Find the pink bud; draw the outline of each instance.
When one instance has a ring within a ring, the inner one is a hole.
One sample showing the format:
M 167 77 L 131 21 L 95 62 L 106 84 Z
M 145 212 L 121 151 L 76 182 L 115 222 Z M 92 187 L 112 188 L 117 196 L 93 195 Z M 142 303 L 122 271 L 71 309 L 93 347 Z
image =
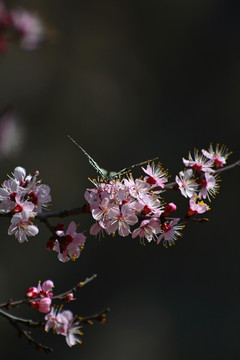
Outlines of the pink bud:
M 48 313 L 50 310 L 51 303 L 51 299 L 46 297 L 42 299 L 39 302 L 38 307 L 38 311 L 44 313 Z
M 177 208 L 175 204 L 173 203 L 169 203 L 165 208 L 164 212 L 163 213 L 164 216 L 166 216 L 171 213 L 175 211 L 176 211 Z

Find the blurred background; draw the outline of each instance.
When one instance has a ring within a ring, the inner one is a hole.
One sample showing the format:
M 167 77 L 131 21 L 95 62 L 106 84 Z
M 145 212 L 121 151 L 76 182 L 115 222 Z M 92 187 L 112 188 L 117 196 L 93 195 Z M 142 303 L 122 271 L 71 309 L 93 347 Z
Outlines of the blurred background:
M 83 205 L 85 189 L 90 186 L 88 179 L 97 175 L 79 149 L 66 137 L 69 133 L 105 169 L 118 170 L 131 164 L 158 156 L 173 178 L 183 167 L 181 160 L 195 147 L 207 149 L 210 143 L 223 143 L 233 152 L 228 163 L 239 160 L 240 100 L 240 1 L 210 0 L 170 0 L 129 1 L 97 0 L 60 2 L 56 0 L 5 1 L 7 7 L 23 6 L 37 12 L 54 35 L 54 40 L 33 51 L 26 51 L 13 44 L 0 59 L 0 109 L 10 104 L 18 116 L 20 140 L 17 150 L 1 157 L 1 182 L 18 165 L 24 166 L 29 174 L 38 169 L 43 182 L 51 187 L 52 202 L 51 211 Z M 40 280 L 53 279 L 56 293 L 62 292 L 95 273 L 99 276 L 78 293 L 78 300 L 67 307 L 82 316 L 94 314 L 110 306 L 111 311 L 104 325 L 98 324 L 84 328 L 83 344 L 69 349 L 63 337 L 33 330 L 34 337 L 55 350 L 52 354 L 39 353 L 23 339 L 18 338 L 16 332 L 5 319 L 0 318 L 1 353 L 14 360 L 20 353 L 24 359 L 54 358 L 121 360 L 161 359 L 165 360 L 240 359 L 240 322 L 239 257 L 240 251 L 238 221 L 239 183 L 239 168 L 222 174 L 220 194 L 211 202 L 210 223 L 189 225 L 175 246 L 167 249 L 154 243 L 142 247 L 135 238 L 105 238 L 101 241 L 89 235 L 89 228 L 93 222 L 90 216 L 77 216 L 63 220 L 67 225 L 72 219 L 79 224 L 79 229 L 88 235 L 85 249 L 78 260 L 64 264 L 59 262 L 55 253 L 46 251 L 45 246 L 50 234 L 40 223 L 40 234 L 22 245 L 14 238 L 7 235 L 9 220 L 1 220 L 0 302 L 24 297 L 26 287 L 35 285 Z M 187 200 L 176 194 L 167 194 L 166 200 L 174 200 L 180 209 L 187 207 Z M 13 313 L 39 319 L 39 314 L 31 308 L 18 308 Z M 59 219 L 50 222 L 55 226 Z

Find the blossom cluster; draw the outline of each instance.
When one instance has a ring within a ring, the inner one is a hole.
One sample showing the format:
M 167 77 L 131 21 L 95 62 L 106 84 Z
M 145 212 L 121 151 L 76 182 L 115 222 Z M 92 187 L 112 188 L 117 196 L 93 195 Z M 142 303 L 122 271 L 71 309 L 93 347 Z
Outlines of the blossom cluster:
M 201 199 L 206 199 L 210 200 L 210 196 L 214 196 L 219 188 L 217 174 L 214 174 L 216 169 L 225 165 L 227 158 L 230 154 L 225 147 L 219 147 L 218 144 L 215 151 L 211 145 L 208 151 L 202 150 L 201 155 L 196 149 L 194 160 L 190 154 L 188 160 L 182 159 L 186 168 L 175 177 L 176 183 L 175 188 L 179 190 L 183 196 L 189 198 L 189 207 L 187 213 L 181 218 L 170 218 L 167 216 L 177 210 L 176 204 L 172 203 L 165 205 L 162 199 L 162 194 L 167 188 L 168 177 L 167 173 L 160 164 L 155 165 L 154 163 L 148 164 L 146 168 L 141 167 L 146 176 L 140 178 L 134 179 L 131 173 L 124 178 L 113 178 L 109 180 L 101 179 L 93 180 L 95 188 L 88 189 L 85 193 L 85 198 L 89 204 L 92 216 L 96 222 L 91 226 L 90 233 L 94 235 L 106 233 L 114 235 L 117 231 L 119 235 L 124 237 L 131 234 L 132 238 L 139 237 L 143 244 L 145 239 L 150 243 L 153 239 L 158 244 L 162 241 L 165 246 L 174 244 L 176 239 L 181 233 L 179 232 L 184 226 L 185 219 L 193 215 L 201 214 L 210 209 Z
M 81 233 L 77 233 L 76 230 L 77 226 L 73 220 L 69 225 L 65 233 L 64 229 L 65 227 L 64 223 L 60 223 L 55 227 L 57 239 L 53 236 L 47 243 L 47 248 L 48 250 L 52 249 L 58 253 L 58 259 L 62 262 L 66 262 L 70 260 L 70 259 L 74 261 L 76 259 L 80 256 L 82 250 L 83 250 L 86 237 Z
M 9 235 L 15 235 L 19 242 L 22 243 L 27 240 L 27 236 L 34 236 L 38 234 L 38 228 L 34 225 L 32 221 L 36 214 L 42 212 L 43 207 L 51 201 L 50 190 L 49 186 L 42 184 L 40 180 L 38 180 L 39 173 L 37 170 L 34 175 L 26 175 L 26 170 L 20 166 L 15 168 L 13 174 L 9 179 L 4 181 L 0 189 L 0 213 L 5 214 L 11 214 L 11 224 L 8 230 Z
M 5 5 L 1 0 L 0 5 L 0 54 L 5 53 L 9 44 L 13 42 L 18 43 L 21 47 L 25 49 L 30 50 L 36 49 L 39 45 L 44 39 L 45 35 L 45 30 L 43 24 L 38 15 L 22 8 L 17 8 L 12 10 L 8 10 Z
M 31 300 L 28 304 L 42 313 L 46 313 L 45 320 L 45 331 L 48 332 L 52 328 L 55 333 L 65 336 L 66 341 L 69 347 L 82 342 L 76 335 L 82 335 L 80 328 L 71 311 L 69 310 L 60 311 L 53 307 L 51 307 L 53 292 L 52 294 L 52 289 L 54 286 L 53 280 L 47 280 L 41 285 L 40 280 L 37 287 L 31 287 L 26 290 L 26 297 Z M 64 296 L 64 301 L 68 302 L 75 299 L 72 293 L 70 293 Z M 33 300 L 36 299 L 36 301 Z

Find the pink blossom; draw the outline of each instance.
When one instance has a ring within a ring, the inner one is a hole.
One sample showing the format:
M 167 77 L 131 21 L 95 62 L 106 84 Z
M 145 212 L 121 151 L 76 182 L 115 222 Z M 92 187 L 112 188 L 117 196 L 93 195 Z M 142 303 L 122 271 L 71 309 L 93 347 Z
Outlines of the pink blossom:
M 178 230 L 183 228 L 183 225 L 177 225 L 180 219 L 178 218 L 176 218 L 173 220 L 168 224 L 164 224 L 162 227 L 163 232 L 162 233 L 158 238 L 157 240 L 157 244 L 159 244 L 162 239 L 164 238 L 163 244 L 165 247 L 174 245 L 177 238 L 177 236 L 179 236 L 181 235 L 179 231 Z
M 150 189 L 151 188 L 149 184 L 146 182 L 142 180 L 138 179 L 134 180 L 131 176 L 129 179 L 124 179 L 124 183 L 127 188 L 128 188 L 130 195 L 138 201 L 142 199 L 144 194 L 146 194 Z
M 29 219 L 29 212 L 25 210 L 21 212 L 16 214 L 12 217 L 11 224 L 8 230 L 8 235 L 13 235 L 13 233 L 20 243 L 22 243 L 28 240 L 27 236 L 36 236 L 39 232 L 38 228 L 34 225 L 32 223 Z
M 198 186 L 192 178 L 193 174 L 193 173 L 192 169 L 188 169 L 184 171 L 181 171 L 179 174 L 179 178 L 177 175 L 175 179 L 179 187 L 179 189 L 184 197 L 191 197 L 196 191 Z
M 50 187 L 44 184 L 36 185 L 35 183 L 33 187 L 29 192 L 29 199 L 32 201 L 36 208 L 36 210 L 38 213 L 42 212 L 42 206 L 44 206 L 52 200 L 50 194 Z
M 218 143 L 216 146 L 216 150 L 213 150 L 213 148 L 212 144 L 211 144 L 208 151 L 202 149 L 202 152 L 205 157 L 213 161 L 216 168 L 223 167 L 226 163 L 227 158 L 228 158 L 231 153 L 224 145 L 221 146 L 220 147 Z
M 132 238 L 134 238 L 138 236 L 142 239 L 146 238 L 148 241 L 149 242 L 155 237 L 157 236 L 155 235 L 161 232 L 160 221 L 159 219 L 155 218 L 150 218 L 152 219 L 143 220 L 140 225 L 140 227 L 134 230 L 132 234 Z
M 107 225 L 106 229 L 109 234 L 114 233 L 117 229 L 119 234 L 119 235 L 124 237 L 128 235 L 130 232 L 130 226 L 128 225 L 133 225 L 138 222 L 138 219 L 134 211 L 131 207 L 129 203 L 125 203 L 127 204 L 122 205 L 121 210 L 120 209 L 117 205 L 111 208 L 109 212 L 109 217 L 110 219 Z
M 66 341 L 69 347 L 71 347 L 77 343 L 81 343 L 81 339 L 78 338 L 79 335 L 82 335 L 79 324 L 74 319 L 72 312 L 68 310 L 63 311 L 63 312 L 56 310 L 52 308 L 49 314 L 48 313 L 45 317 L 46 322 L 45 327 L 45 331 L 48 331 L 47 332 L 52 328 L 55 333 L 58 334 L 65 336 Z
M 190 198 L 189 203 L 189 207 L 187 215 L 190 216 L 194 214 L 201 214 L 209 210 L 210 209 L 209 206 L 202 201 L 198 201 L 197 203 L 197 196 L 194 196 Z
M 85 236 L 81 233 L 77 233 L 76 230 L 76 225 L 74 221 L 72 221 L 69 225 L 67 230 L 66 233 L 62 230 L 57 230 L 56 233 L 58 236 L 62 238 L 61 247 L 59 241 L 61 240 L 56 240 L 53 249 L 54 251 L 58 252 L 58 257 L 61 262 L 65 262 L 71 259 L 73 261 L 79 257 L 82 250 L 83 250 L 85 241 Z
M 18 9 L 11 11 L 11 15 L 14 27 L 18 33 L 20 38 L 20 44 L 23 48 L 28 50 L 32 50 L 36 49 L 43 40 L 44 36 L 44 28 L 42 22 L 38 16 L 26 10 L 22 9 Z
M 211 172 L 215 171 L 210 167 L 213 165 L 214 161 L 211 159 L 209 160 L 201 154 L 199 154 L 198 150 L 195 150 L 194 153 L 194 160 L 192 157 L 191 153 L 189 153 L 189 159 L 187 160 L 183 158 L 183 162 L 186 167 L 190 167 L 195 171 L 199 172 L 201 171 L 205 172 L 206 171 Z
M 160 164 L 156 165 L 153 163 L 150 165 L 148 164 L 146 169 L 142 167 L 142 170 L 149 176 L 144 178 L 144 180 L 153 187 L 153 188 L 157 186 L 163 189 L 164 187 L 164 183 L 167 182 L 166 174 L 161 167 Z
M 207 197 L 209 201 L 211 201 L 210 196 L 214 197 L 218 191 L 219 187 L 218 183 L 216 182 L 216 178 L 212 175 L 208 173 L 205 173 L 205 175 L 204 179 L 201 180 L 201 185 L 202 187 L 198 194 L 199 198 L 202 199 L 200 198 L 206 199 Z
M 0 199 L 1 203 L 0 204 L 0 210 L 5 211 L 3 212 L 8 212 L 14 209 L 15 207 L 15 200 L 17 193 L 19 190 L 18 184 L 16 180 L 10 179 L 5 181 L 4 181 L 2 185 L 2 188 L 0 188 Z

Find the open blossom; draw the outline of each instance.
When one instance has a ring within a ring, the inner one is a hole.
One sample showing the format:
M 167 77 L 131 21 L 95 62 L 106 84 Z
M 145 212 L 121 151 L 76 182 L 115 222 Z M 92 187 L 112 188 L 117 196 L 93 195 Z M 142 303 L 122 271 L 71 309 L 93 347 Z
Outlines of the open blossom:
M 56 240 L 53 249 L 54 251 L 58 252 L 58 257 L 61 262 L 65 262 L 69 260 L 73 260 L 77 259 L 80 255 L 80 254 L 84 247 L 85 240 L 85 236 L 81 233 L 77 233 L 76 230 L 76 225 L 74 221 L 73 221 L 69 224 L 68 228 L 65 234 L 64 229 L 58 230 L 57 229 L 56 234 L 62 239 L 60 240 Z
M 145 181 L 153 187 L 155 187 L 157 186 L 163 189 L 164 187 L 164 183 L 167 182 L 167 177 L 166 179 L 167 174 L 163 171 L 159 163 L 156 167 L 154 163 L 150 164 L 152 165 L 148 164 L 146 169 L 142 167 L 142 170 L 149 176 L 145 178 Z
M 216 150 L 214 150 L 212 144 L 211 144 L 208 151 L 202 149 L 202 152 L 204 156 L 214 162 L 214 166 L 217 168 L 223 167 L 226 163 L 227 158 L 228 158 L 231 153 L 224 145 L 222 146 L 221 147 L 218 143 L 216 146 Z
M 51 310 L 45 317 L 46 322 L 45 327 L 45 331 L 47 332 L 52 328 L 55 333 L 58 334 L 65 336 L 66 341 L 69 347 L 82 342 L 80 338 L 78 336 L 83 334 L 81 333 L 79 323 L 75 320 L 71 311 L 67 310 L 62 311 L 52 308 Z
M 16 239 L 21 243 L 28 240 L 28 236 L 33 236 L 37 235 L 39 231 L 37 227 L 29 220 L 29 211 L 25 210 L 21 212 L 16 214 L 12 217 L 11 224 L 8 230 L 8 234 L 11 235 L 15 235 Z
M 44 36 L 44 29 L 43 24 L 39 17 L 35 14 L 23 9 L 18 9 L 11 11 L 11 15 L 13 26 L 17 32 L 19 36 L 20 40 L 20 44 L 24 49 L 31 50 L 36 49 L 43 40 Z
M 29 192 L 29 198 L 35 206 L 36 210 L 38 213 L 42 212 L 42 206 L 44 206 L 52 200 L 51 198 L 50 191 L 50 187 L 44 184 L 36 185 L 35 183 L 34 185 Z
M 119 235 L 124 237 L 129 235 L 130 231 L 130 225 L 135 225 L 138 221 L 138 219 L 134 211 L 129 203 L 125 203 L 127 204 L 122 205 L 121 210 L 117 205 L 111 208 L 109 212 L 109 217 L 110 219 L 106 227 L 106 230 L 109 234 L 114 233 L 118 230 Z
M 152 241 L 152 239 L 156 238 L 156 235 L 161 232 L 160 221 L 158 218 L 150 218 L 152 219 L 147 219 L 142 221 L 139 228 L 135 229 L 132 234 L 132 238 L 139 236 L 143 243 L 144 243 L 144 238 L 146 238 L 148 242 Z
M 189 201 L 189 208 L 186 217 L 192 216 L 194 213 L 195 215 L 204 213 L 210 209 L 209 206 L 202 201 L 197 201 L 198 197 L 198 196 L 194 195 L 196 196 L 192 196 Z
M 202 187 L 199 192 L 198 195 L 201 200 L 201 198 L 206 199 L 207 197 L 209 201 L 211 201 L 210 196 L 214 197 L 218 191 L 219 187 L 219 186 L 216 179 L 217 179 L 216 177 L 208 173 L 205 173 L 205 175 L 204 179 L 201 180 L 201 185 Z
M 175 179 L 178 185 L 179 189 L 184 197 L 189 197 L 193 196 L 196 191 L 198 187 L 198 186 L 192 177 L 193 176 L 193 172 L 192 169 L 188 169 L 184 171 L 181 171 L 179 174 Z
M 147 182 L 139 179 L 134 180 L 131 176 L 130 178 L 126 179 L 124 179 L 124 183 L 125 185 L 128 189 L 130 195 L 138 201 L 142 199 L 143 195 L 149 192 L 151 187 L 150 186 Z
M 163 225 L 162 228 L 163 232 L 160 235 L 157 240 L 157 243 L 158 245 L 163 238 L 163 244 L 165 247 L 174 245 L 176 240 L 178 236 L 181 236 L 180 232 L 177 230 L 181 230 L 183 227 L 183 225 L 177 225 L 180 219 L 178 218 L 176 218 L 173 220 L 168 224 Z
M 199 171 L 197 172 L 203 171 L 203 172 L 207 171 L 212 172 L 215 170 L 211 169 L 211 168 L 214 162 L 211 158 L 210 160 L 201 154 L 199 154 L 198 150 L 195 150 L 194 153 L 194 160 L 192 157 L 191 153 L 189 153 L 189 159 L 187 160 L 184 158 L 182 159 L 185 166 L 187 167 L 191 167 L 194 171 Z
M 34 236 L 38 234 L 38 228 L 31 222 L 37 213 L 42 211 L 42 206 L 51 200 L 50 189 L 47 185 L 42 184 L 37 179 L 39 173 L 37 170 L 34 175 L 26 175 L 26 171 L 23 167 L 19 166 L 14 169 L 14 170 L 9 179 L 4 181 L 0 189 L 0 212 L 5 213 L 12 213 L 11 224 L 8 230 L 8 235 L 15 235 L 15 236 L 21 244 L 28 239 L 28 236 Z

